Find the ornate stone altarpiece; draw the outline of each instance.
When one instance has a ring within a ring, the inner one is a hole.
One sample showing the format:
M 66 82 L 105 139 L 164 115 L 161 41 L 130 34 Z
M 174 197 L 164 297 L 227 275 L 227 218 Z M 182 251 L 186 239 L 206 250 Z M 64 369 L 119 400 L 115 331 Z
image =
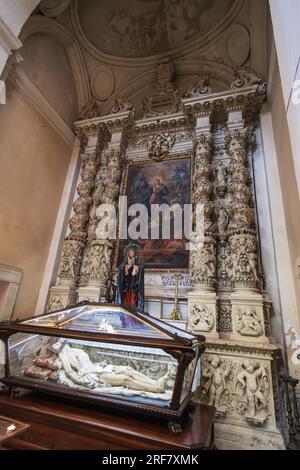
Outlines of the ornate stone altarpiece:
M 248 69 L 237 71 L 230 90 L 217 94 L 210 89 L 207 77 L 180 96 L 172 83 L 173 66 L 165 61 L 158 69 L 155 93 L 144 101 L 144 119 L 135 121 L 132 107 L 129 102 L 118 97 L 118 104 L 110 115 L 78 121 L 75 125 L 77 135 L 81 142 L 81 172 L 67 234 L 63 243 L 60 267 L 55 286 L 50 289 L 47 310 L 51 311 L 82 300 L 98 300 L 103 297 L 108 276 L 112 273 L 116 240 L 99 240 L 96 230 L 101 218 L 97 209 L 103 203 L 117 204 L 124 182 L 125 164 L 147 161 L 157 162 L 183 155 L 191 157 L 191 202 L 194 206 L 200 203 L 204 206 L 204 240 L 200 248 L 190 252 L 188 277 L 180 286 L 181 301 L 186 305 L 187 328 L 195 334 L 204 334 L 207 338 L 207 348 L 202 360 L 202 378 L 194 399 L 215 406 L 217 410 L 216 435 L 220 448 L 249 448 L 253 445 L 260 448 L 283 448 L 283 440 L 277 428 L 279 403 L 277 390 L 276 361 L 277 348 L 270 340 L 270 327 L 266 314 L 266 305 L 263 294 L 263 273 L 260 259 L 255 206 L 252 165 L 252 156 L 255 143 L 254 132 L 267 89 L 257 75 Z M 146 274 L 146 296 L 164 301 L 174 293 L 174 286 L 166 282 L 169 273 Z M 149 314 L 154 313 L 149 300 Z

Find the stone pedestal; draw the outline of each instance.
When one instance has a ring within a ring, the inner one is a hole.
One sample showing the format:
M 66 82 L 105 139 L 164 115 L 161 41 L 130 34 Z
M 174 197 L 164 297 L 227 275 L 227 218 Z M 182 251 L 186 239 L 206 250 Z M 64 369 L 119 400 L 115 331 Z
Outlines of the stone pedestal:
M 246 343 L 219 339 L 215 341 L 208 341 L 206 350 L 201 359 L 202 369 L 201 385 L 194 394 L 194 401 L 216 407 L 216 435 L 218 449 L 284 449 L 283 439 L 276 425 L 276 400 L 278 400 L 278 391 L 276 363 L 275 359 L 277 350 L 276 346 L 269 344 L 258 345 L 256 341 Z
M 249 426 L 245 426 L 237 425 L 229 420 L 225 422 L 220 422 L 217 420 L 215 427 L 215 443 L 218 450 L 256 450 L 254 451 L 263 450 L 285 450 L 285 444 L 281 433 L 277 430 L 273 431 L 269 431 L 257 428 L 253 429 L 249 428 Z
M 217 310 L 216 306 L 217 302 L 217 297 L 215 292 L 193 291 L 188 294 L 188 325 L 187 327 L 190 332 L 194 334 L 201 334 L 212 340 L 218 339 L 219 335 L 217 331 Z
M 49 292 L 48 303 L 47 301 L 46 312 L 54 311 L 66 308 L 68 306 L 77 304 L 77 295 L 75 286 L 59 285 L 61 286 L 56 286 L 51 288 Z
M 96 303 L 100 302 L 101 296 L 101 290 L 99 287 L 93 286 L 88 286 L 84 287 L 81 287 L 77 289 L 78 295 L 78 300 L 79 302 L 83 301 L 96 302 Z

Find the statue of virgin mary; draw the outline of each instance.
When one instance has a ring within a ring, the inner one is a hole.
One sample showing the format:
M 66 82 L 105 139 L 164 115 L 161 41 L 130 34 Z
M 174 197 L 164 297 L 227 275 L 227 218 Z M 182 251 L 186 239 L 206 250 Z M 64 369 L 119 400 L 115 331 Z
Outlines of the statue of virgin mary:
M 131 244 L 126 247 L 124 251 L 124 259 L 118 269 L 117 282 L 116 303 L 131 306 L 136 306 L 142 313 L 144 310 L 144 266 L 138 255 L 141 249 L 138 245 Z

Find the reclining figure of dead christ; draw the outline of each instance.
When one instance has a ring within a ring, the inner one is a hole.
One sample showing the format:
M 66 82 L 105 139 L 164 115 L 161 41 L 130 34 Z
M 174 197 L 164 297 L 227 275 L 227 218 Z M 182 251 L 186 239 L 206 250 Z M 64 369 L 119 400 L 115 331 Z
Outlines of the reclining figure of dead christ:
M 72 347 L 68 344 L 65 344 L 56 356 L 49 357 L 37 357 L 33 365 L 24 371 L 24 375 L 31 377 L 47 379 L 55 381 L 60 384 L 72 387 L 103 391 L 107 387 L 110 393 L 114 393 L 112 388 L 119 388 L 115 392 L 127 394 L 129 390 L 139 392 L 134 394 L 140 394 L 144 396 L 148 393 L 166 395 L 166 384 L 169 377 L 169 368 L 166 375 L 157 380 L 154 380 L 128 366 L 108 365 L 102 362 L 98 363 L 93 363 L 86 352 L 81 349 Z M 167 398 L 162 396 L 159 398 Z

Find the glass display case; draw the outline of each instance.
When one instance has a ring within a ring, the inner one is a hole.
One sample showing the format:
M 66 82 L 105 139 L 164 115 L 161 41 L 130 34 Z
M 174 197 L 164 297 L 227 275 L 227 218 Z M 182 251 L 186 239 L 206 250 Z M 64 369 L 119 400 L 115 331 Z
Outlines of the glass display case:
M 193 336 L 166 323 L 139 312 L 133 308 L 118 305 L 83 303 L 73 307 L 21 321 L 0 324 L 0 337 L 4 341 L 6 354 L 5 377 L 1 380 L 6 386 L 27 388 L 50 394 L 96 403 L 102 406 L 159 416 L 168 420 L 170 429 L 174 432 L 180 432 L 180 420 L 191 399 L 192 386 L 198 360 L 205 347 L 205 338 Z

